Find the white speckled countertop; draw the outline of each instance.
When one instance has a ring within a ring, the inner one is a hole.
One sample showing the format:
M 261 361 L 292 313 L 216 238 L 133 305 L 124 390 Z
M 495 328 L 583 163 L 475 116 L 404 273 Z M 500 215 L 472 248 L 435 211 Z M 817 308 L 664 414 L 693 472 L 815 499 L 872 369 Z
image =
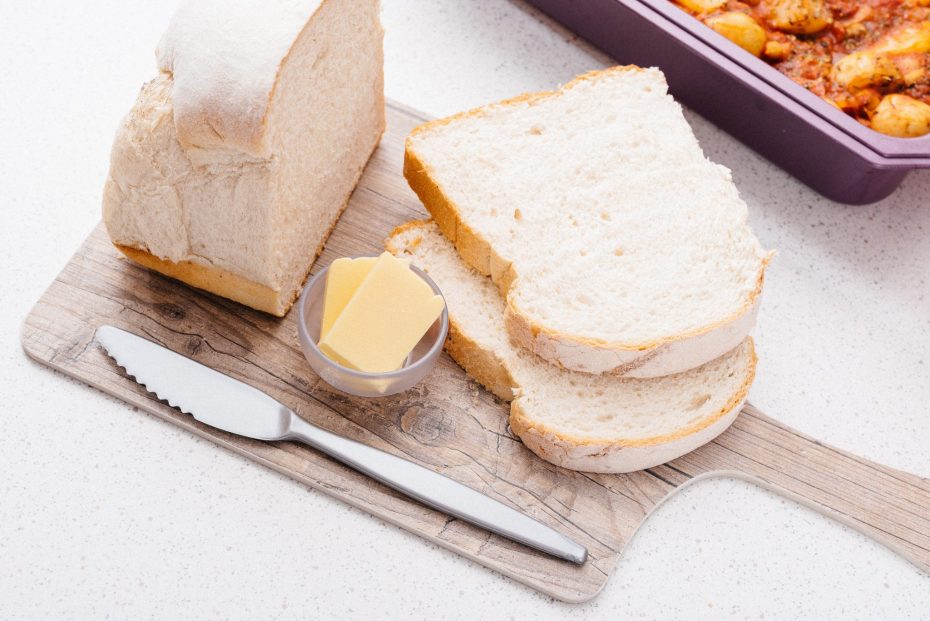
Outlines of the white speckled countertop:
M 0 367 L 4 432 L 0 437 L 0 618 L 203 617 L 258 618 L 351 618 L 374 612 L 386 617 L 487 619 L 642 618 L 890 619 L 927 618 L 930 610 L 930 578 L 881 546 L 810 511 L 741 481 L 718 479 L 696 483 L 656 511 L 632 542 L 603 593 L 588 605 L 564 605 L 127 406 L 27 360 L 19 346 L 19 326 L 33 303 L 99 219 L 100 195 L 114 129 L 154 67 L 153 50 L 175 1 L 108 0 L 89 3 L 21 3 L 3 8 L 0 53 L 5 73 L 0 101 L 0 176 L 2 289 Z M 930 477 L 930 172 L 913 173 L 891 198 L 874 206 L 850 207 L 829 203 L 695 115 L 689 116 L 709 157 L 732 168 L 760 239 L 780 251 L 768 275 L 765 301 L 756 334 L 762 362 L 751 400 L 767 413 L 821 440 L 892 466 Z M 503 0 L 422 2 L 385 0 L 387 95 L 437 116 L 565 81 L 577 74 L 610 61 L 524 6 Z

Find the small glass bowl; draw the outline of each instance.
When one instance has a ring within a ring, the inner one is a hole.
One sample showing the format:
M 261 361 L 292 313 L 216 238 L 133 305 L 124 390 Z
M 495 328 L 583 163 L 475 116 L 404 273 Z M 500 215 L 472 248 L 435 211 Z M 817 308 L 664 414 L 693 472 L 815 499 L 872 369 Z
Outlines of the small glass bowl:
M 318 347 L 324 302 L 327 267 L 312 277 L 303 290 L 297 304 L 299 339 L 304 355 L 315 372 L 330 385 L 348 394 L 365 397 L 378 397 L 396 394 L 407 390 L 422 380 L 435 365 L 441 353 L 449 327 L 448 312 L 445 306 L 440 316 L 427 331 L 408 356 L 403 367 L 393 372 L 373 373 L 357 371 L 341 365 L 324 355 Z M 430 286 L 435 293 L 441 296 L 442 292 L 431 278 L 418 267 L 411 265 L 410 269 Z

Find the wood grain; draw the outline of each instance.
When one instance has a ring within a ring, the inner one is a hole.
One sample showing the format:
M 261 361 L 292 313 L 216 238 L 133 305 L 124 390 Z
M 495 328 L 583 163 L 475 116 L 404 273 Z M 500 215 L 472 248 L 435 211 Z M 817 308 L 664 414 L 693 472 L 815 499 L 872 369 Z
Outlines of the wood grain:
M 172 423 L 457 552 L 558 599 L 576 602 L 588 600 L 602 589 L 623 548 L 650 512 L 676 489 L 699 478 L 721 474 L 741 476 L 774 489 L 850 525 L 901 553 L 924 571 L 930 571 L 930 481 L 863 460 L 810 439 L 747 406 L 731 428 L 711 444 L 666 465 L 627 475 L 597 475 L 561 470 L 533 456 L 507 428 L 508 407 L 478 387 L 447 356 L 422 384 L 402 395 L 377 399 L 355 399 L 331 389 L 314 375 L 299 350 L 294 313 L 280 320 L 192 289 L 131 264 L 112 248 L 101 225 L 92 233 L 33 309 L 23 328 L 23 347 L 31 357 Z M 303 417 L 330 430 L 415 461 L 480 490 L 551 525 L 589 547 L 590 560 L 581 567 L 553 559 L 422 506 L 302 445 L 253 441 L 209 428 L 159 401 L 123 374 L 93 341 L 95 328 L 105 322 L 140 334 L 268 392 Z M 403 138 L 422 117 L 392 104 L 386 134 L 317 264 L 325 265 L 338 256 L 377 253 L 393 226 L 426 215 L 401 176 Z

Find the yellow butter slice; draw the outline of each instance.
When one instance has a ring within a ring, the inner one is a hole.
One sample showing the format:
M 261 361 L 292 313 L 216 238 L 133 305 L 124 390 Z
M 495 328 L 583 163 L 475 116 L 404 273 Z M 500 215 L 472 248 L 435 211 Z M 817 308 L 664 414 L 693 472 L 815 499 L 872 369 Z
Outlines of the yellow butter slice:
M 329 329 L 320 339 L 319 348 L 325 355 L 344 366 L 364 372 L 389 372 L 400 368 L 408 355 L 442 312 L 444 305 L 442 297 L 435 294 L 429 285 L 409 269 L 409 263 L 386 252 L 379 256 Z
M 351 298 L 376 262 L 377 257 L 362 257 L 357 259 L 347 258 L 341 258 L 332 262 L 327 271 L 326 284 L 324 298 L 324 308 L 320 335 L 324 338 Z

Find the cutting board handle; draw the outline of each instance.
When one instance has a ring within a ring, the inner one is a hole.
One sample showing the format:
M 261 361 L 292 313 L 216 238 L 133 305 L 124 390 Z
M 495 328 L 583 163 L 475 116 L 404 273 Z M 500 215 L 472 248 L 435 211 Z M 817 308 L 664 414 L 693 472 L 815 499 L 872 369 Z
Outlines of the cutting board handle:
M 930 573 L 930 480 L 877 464 L 823 444 L 768 417 L 748 403 L 731 428 L 710 444 L 669 464 L 672 469 L 691 477 L 726 472 L 751 480 L 813 508 L 850 526 L 899 553 L 925 572 Z

